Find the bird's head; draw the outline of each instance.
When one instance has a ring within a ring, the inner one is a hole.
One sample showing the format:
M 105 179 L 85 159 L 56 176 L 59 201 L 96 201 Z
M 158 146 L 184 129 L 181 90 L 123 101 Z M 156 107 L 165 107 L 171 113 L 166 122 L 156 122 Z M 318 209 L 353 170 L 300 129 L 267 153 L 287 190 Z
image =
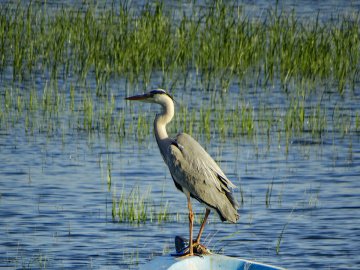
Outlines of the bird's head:
M 155 89 L 143 95 L 138 95 L 125 98 L 125 100 L 136 101 L 138 101 L 148 103 L 154 103 L 162 105 L 167 101 L 170 99 L 172 101 L 174 101 L 172 97 L 162 89 Z

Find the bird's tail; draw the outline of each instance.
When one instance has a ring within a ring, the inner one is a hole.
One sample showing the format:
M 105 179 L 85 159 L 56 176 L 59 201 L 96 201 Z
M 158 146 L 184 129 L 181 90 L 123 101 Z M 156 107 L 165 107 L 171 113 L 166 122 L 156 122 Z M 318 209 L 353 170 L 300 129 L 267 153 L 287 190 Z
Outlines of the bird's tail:
M 237 201 L 231 192 L 225 192 L 227 199 L 228 197 L 228 202 L 225 202 L 220 206 L 216 209 L 222 222 L 225 221 L 231 222 L 232 223 L 236 223 L 240 216 L 237 211 L 238 208 L 239 210 L 239 205 Z

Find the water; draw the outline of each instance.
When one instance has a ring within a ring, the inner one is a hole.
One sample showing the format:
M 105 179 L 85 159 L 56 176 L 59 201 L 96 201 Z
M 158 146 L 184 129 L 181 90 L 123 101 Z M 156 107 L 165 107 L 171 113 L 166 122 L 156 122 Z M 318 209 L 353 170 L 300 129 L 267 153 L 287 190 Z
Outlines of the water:
M 145 139 L 139 140 L 135 134 L 127 135 L 121 140 L 113 133 L 108 138 L 101 132 L 88 133 L 71 128 L 63 135 L 64 124 L 73 127 L 76 118 L 66 112 L 52 134 L 38 128 L 33 134 L 25 133 L 23 119 L 14 125 L 3 125 L 0 134 L 0 267 L 6 269 L 36 269 L 40 268 L 57 269 L 110 269 L 135 268 L 152 258 L 174 250 L 174 237 L 179 234 L 188 237 L 186 197 L 177 191 L 165 165 L 162 160 L 151 132 Z M 221 166 L 233 183 L 241 187 L 242 195 L 236 189 L 236 197 L 243 202 L 239 211 L 241 217 L 237 224 L 222 223 L 212 214 L 203 234 L 203 241 L 215 252 L 275 265 L 290 269 L 318 268 L 323 269 L 358 269 L 360 265 L 360 194 L 360 139 L 357 133 L 348 135 L 330 131 L 319 138 L 306 133 L 292 137 L 287 153 L 285 136 L 278 139 L 277 133 L 255 137 L 227 138 L 224 142 L 216 135 L 209 140 L 198 134 L 193 134 Z M 142 195 L 150 190 L 149 197 L 157 212 L 167 202 L 169 206 L 168 220 L 161 222 L 148 218 L 145 223 L 131 223 L 112 218 L 112 202 L 114 191 L 118 198 L 124 185 L 124 194 L 129 194 L 137 184 Z M 125 103 L 124 82 L 113 80 L 110 85 L 115 91 L 116 111 L 126 110 L 126 125 L 142 111 L 148 111 L 149 121 L 159 109 L 153 106 Z M 359 84 L 355 90 L 341 97 L 329 93 L 327 107 L 333 109 L 340 104 L 345 113 L 352 113 L 360 107 Z M 229 109 L 235 106 L 229 102 L 239 98 L 250 102 L 258 110 L 262 103 L 251 89 L 239 93 L 235 82 L 230 86 L 227 98 Z M 198 109 L 199 99 L 206 103 L 205 93 L 176 90 L 176 97 L 189 103 L 190 109 Z M 283 108 L 291 101 L 276 84 L 270 97 L 264 98 L 273 108 Z M 305 16 L 323 7 L 323 2 L 316 3 L 305 1 L 287 6 L 298 8 Z M 360 4 L 355 1 L 348 5 L 341 5 L 334 1 L 323 9 L 346 11 Z M 194 201 L 196 220 L 205 212 L 203 207 Z M 38 79 L 36 87 L 41 94 L 46 78 Z M 3 70 L 2 89 L 11 73 Z M 269 5 L 267 1 L 256 3 L 251 1 L 249 7 Z M 308 97 L 310 103 L 316 104 L 317 96 Z M 111 166 L 111 185 L 108 184 L 108 170 Z M 59 85 L 68 85 L 71 78 L 66 82 L 59 80 Z M 195 223 L 195 235 L 199 227 L 199 222 Z M 279 254 L 275 253 L 280 238 Z M 153 78 L 154 85 L 161 79 Z M 93 83 L 94 78 L 89 77 L 89 84 Z

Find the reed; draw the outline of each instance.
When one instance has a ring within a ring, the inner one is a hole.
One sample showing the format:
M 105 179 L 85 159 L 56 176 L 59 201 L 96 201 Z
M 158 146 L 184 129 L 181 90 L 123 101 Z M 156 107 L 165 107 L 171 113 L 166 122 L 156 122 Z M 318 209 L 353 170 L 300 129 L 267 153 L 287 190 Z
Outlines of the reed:
M 99 8 L 91 4 L 83 3 L 84 10 L 62 7 L 52 8 L 35 3 L 24 6 L 17 4 L 2 6 L 0 12 L 1 67 L 6 68 L 10 63 L 13 68 L 13 81 L 22 79 L 24 72 L 34 73 L 38 65 L 42 71 L 49 70 L 55 82 L 59 74 L 63 76 L 72 70 L 85 80 L 89 73 L 94 73 L 96 82 L 96 95 L 103 95 L 111 75 L 128 76 L 130 83 L 142 81 L 145 87 L 150 81 L 154 71 L 159 70 L 167 77 L 180 71 L 185 76 L 188 69 L 193 67 L 200 78 L 202 89 L 209 89 L 218 83 L 220 89 L 226 91 L 233 77 L 253 74 L 261 62 L 265 64 L 262 70 L 264 74 L 263 86 L 267 85 L 279 77 L 284 89 L 292 79 L 304 78 L 310 81 L 332 78 L 337 82 L 339 92 L 343 93 L 347 85 L 354 86 L 358 76 L 359 42 L 357 35 L 359 27 L 359 17 L 356 13 L 345 16 L 334 17 L 328 23 L 320 21 L 319 15 L 313 20 L 299 20 L 295 12 L 287 13 L 270 7 L 259 19 L 243 13 L 241 8 L 215 0 L 212 5 L 205 7 L 194 7 L 191 13 L 182 13 L 180 6 L 178 11 L 166 8 L 163 3 L 146 3 L 138 14 L 129 3 L 120 3 L 118 14 L 110 8 Z M 184 14 L 178 18 L 174 14 Z
M 269 181 L 266 193 L 265 199 L 265 203 L 267 207 L 269 207 L 271 203 L 272 190 L 274 181 L 274 179 L 271 181 L 270 179 Z
M 163 202 L 164 189 L 162 193 L 160 205 L 155 204 L 155 203 L 150 197 L 151 191 L 150 187 L 145 193 L 141 193 L 140 190 L 139 184 L 134 185 L 130 192 L 126 194 L 124 189 L 125 187 L 125 181 L 120 194 L 118 197 L 115 186 L 113 190 L 112 201 L 112 215 L 113 219 L 118 221 L 138 224 L 148 222 L 152 223 L 156 221 L 159 224 L 169 220 L 169 202 Z
M 180 129 L 191 134 L 201 133 L 207 141 L 215 135 L 222 138 L 268 134 L 278 132 L 279 139 L 286 138 L 288 153 L 291 139 L 296 134 L 309 131 L 315 136 L 319 136 L 329 129 L 331 110 L 320 102 L 309 105 L 306 97 L 320 91 L 318 85 L 336 85 L 340 95 L 355 88 L 359 75 L 359 49 L 357 35 L 359 27 L 359 15 L 355 14 L 334 17 L 324 23 L 318 14 L 313 20 L 301 20 L 294 11 L 289 13 L 270 7 L 258 18 L 253 14 L 244 14 L 241 7 L 216 1 L 206 7 L 195 7 L 189 12 L 182 12 L 181 7 L 165 7 L 163 3 L 146 3 L 138 13 L 130 3 L 116 4 L 118 12 L 108 7 L 100 8 L 84 1 L 82 8 L 50 7 L 34 3 L 25 6 L 18 4 L 3 5 L 0 9 L 0 29 L 1 73 L 12 70 L 11 80 L 5 83 L 0 108 L 0 122 L 7 129 L 24 119 L 26 132 L 32 134 L 36 128 L 51 135 L 56 129 L 56 124 L 65 112 L 65 107 L 70 107 L 69 128 L 92 133 L 101 132 L 109 138 L 111 134 L 117 134 L 120 142 L 126 133 L 125 113 L 114 110 L 115 104 L 114 93 L 109 82 L 115 78 L 125 80 L 130 90 L 134 84 L 146 88 L 156 75 L 162 77 L 163 83 L 176 90 L 176 85 L 182 80 L 185 88 L 190 82 L 197 91 L 209 96 L 209 101 L 196 108 L 184 108 L 179 111 L 179 125 L 172 125 L 176 132 Z M 287 106 L 274 111 L 266 105 L 261 108 L 249 100 L 221 94 L 228 93 L 229 87 L 237 82 L 240 91 L 263 91 L 262 99 L 271 96 L 273 86 L 279 81 L 284 95 L 289 92 L 291 99 Z M 151 116 L 142 112 L 137 118 L 137 136 L 140 140 L 149 136 Z M 354 132 L 359 130 L 359 115 L 350 120 L 339 116 L 335 131 Z M 27 78 L 36 78 L 39 71 L 47 80 L 41 91 L 31 79 L 28 89 L 16 88 Z M 80 80 L 67 82 L 67 74 L 77 76 Z M 87 83 L 90 77 L 95 79 L 95 88 Z M 59 89 L 59 79 L 66 81 L 63 89 Z M 43 120 L 37 119 L 37 111 L 42 111 Z M 226 109 L 229 99 L 234 106 Z

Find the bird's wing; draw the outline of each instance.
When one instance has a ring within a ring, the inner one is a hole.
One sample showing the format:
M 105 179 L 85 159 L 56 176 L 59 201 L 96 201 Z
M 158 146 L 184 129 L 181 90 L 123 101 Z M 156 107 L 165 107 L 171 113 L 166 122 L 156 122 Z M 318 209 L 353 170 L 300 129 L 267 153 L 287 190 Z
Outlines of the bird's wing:
M 237 210 L 239 206 L 231 193 L 231 191 L 235 186 L 226 176 L 216 163 L 205 150 L 201 147 L 199 143 L 190 136 L 186 134 L 180 134 L 174 138 L 172 143 L 169 147 L 166 157 L 166 161 L 172 175 L 172 176 L 177 183 L 188 190 L 193 197 L 206 204 L 215 208 L 220 201 L 224 201 L 223 198 L 227 198 L 231 205 Z M 227 197 L 221 197 L 225 195 Z

